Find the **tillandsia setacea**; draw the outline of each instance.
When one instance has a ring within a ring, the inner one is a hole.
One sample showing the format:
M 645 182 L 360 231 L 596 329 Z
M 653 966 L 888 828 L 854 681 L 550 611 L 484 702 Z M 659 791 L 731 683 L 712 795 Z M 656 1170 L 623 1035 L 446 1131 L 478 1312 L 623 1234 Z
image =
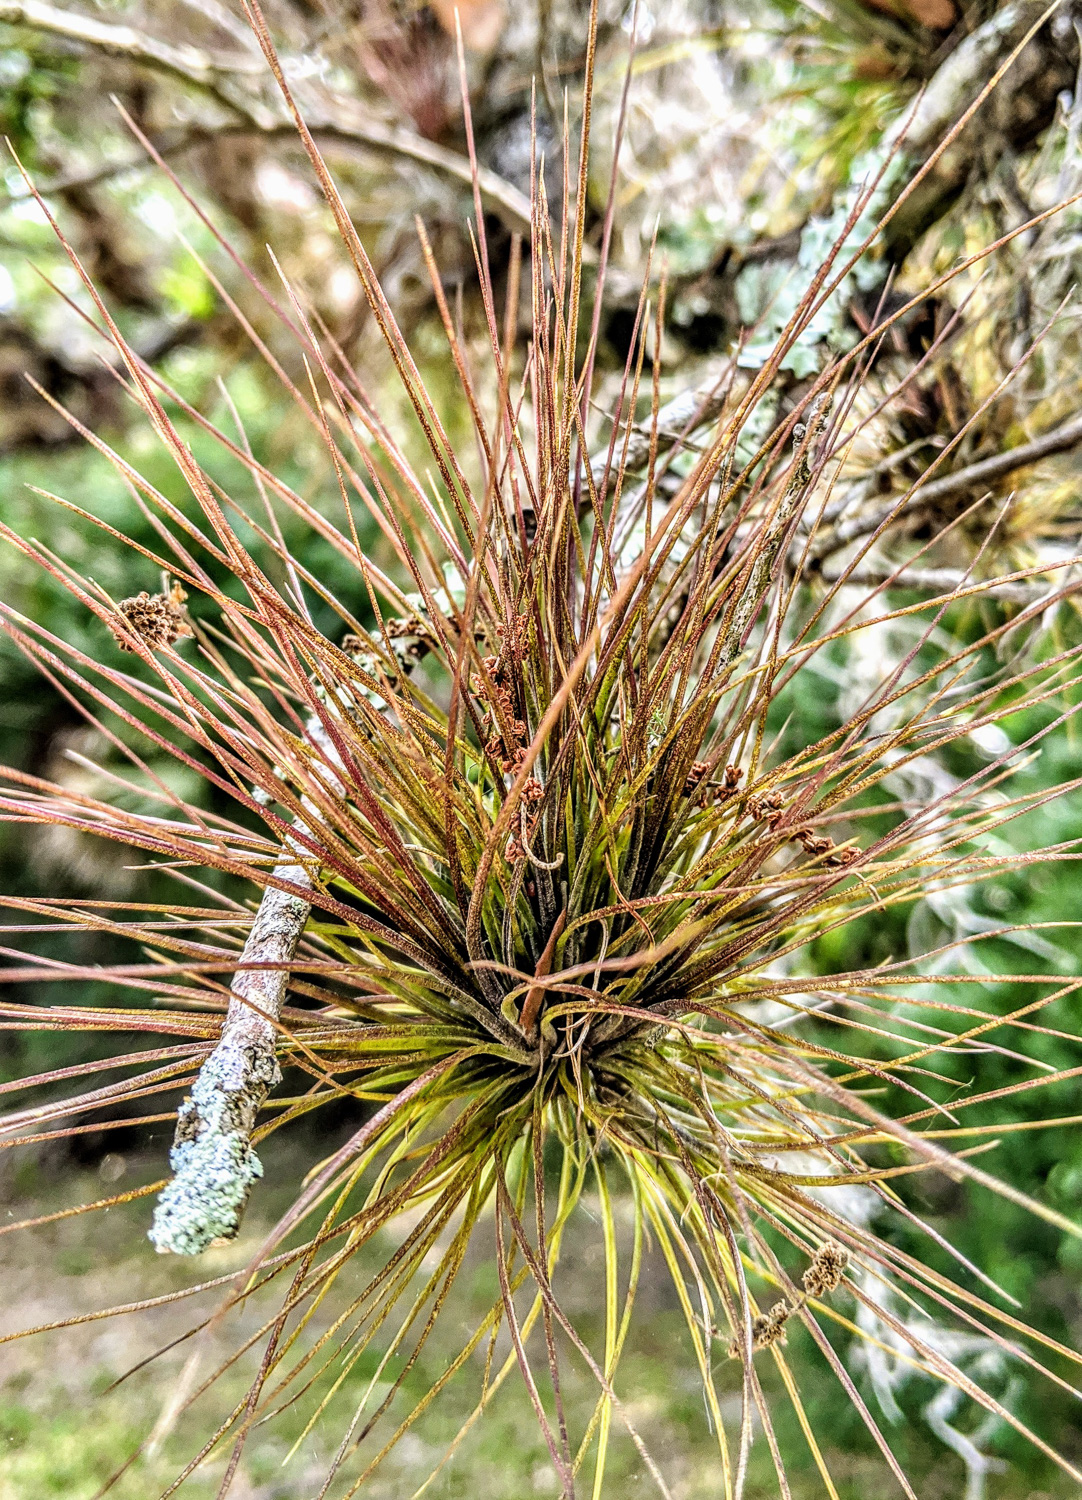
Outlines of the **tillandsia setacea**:
M 500 310 L 478 207 L 478 283 L 488 336 L 484 379 L 446 300 L 434 254 L 419 231 L 475 446 L 468 458 L 451 442 L 329 173 L 299 114 L 295 121 L 422 433 L 431 474 L 420 473 L 363 383 L 293 289 L 260 292 L 305 353 L 307 388 L 274 367 L 326 452 L 341 502 L 337 519 L 310 504 L 138 360 L 86 276 L 98 326 L 124 361 L 125 386 L 173 457 L 200 511 L 193 521 L 111 453 L 161 538 L 162 593 L 117 602 L 29 540 L 6 536 L 63 581 L 135 659 L 127 671 L 93 660 L 2 604 L 3 627 L 130 762 L 113 800 L 10 771 L 0 806 L 4 818 L 67 825 L 258 889 L 258 913 L 202 886 L 202 906 L 111 910 L 106 903 L 12 899 L 37 920 L 137 941 L 151 956 L 106 972 L 132 1001 L 111 1011 L 4 1004 L 4 1024 L 154 1032 L 173 1042 L 119 1059 L 135 1070 L 109 1101 L 188 1091 L 152 1236 L 159 1249 L 192 1253 L 236 1232 L 260 1164 L 253 1143 L 327 1105 L 350 1103 L 362 1120 L 344 1145 L 312 1167 L 292 1206 L 227 1291 L 229 1307 L 280 1281 L 286 1290 L 256 1337 L 264 1351 L 250 1389 L 175 1483 L 229 1444 L 222 1496 L 258 1423 L 295 1399 L 318 1421 L 345 1371 L 374 1349 L 381 1358 L 318 1493 L 352 1496 L 451 1381 L 467 1382 L 487 1349 L 476 1408 L 436 1471 L 517 1367 L 565 1494 L 606 1495 L 606 1463 L 621 1428 L 661 1495 L 671 1484 L 635 1422 L 618 1376 L 647 1239 L 671 1272 L 717 1441 L 717 1494 L 742 1494 L 756 1422 L 789 1493 L 770 1402 L 789 1402 L 829 1495 L 837 1492 L 786 1351 L 786 1329 L 800 1325 L 858 1412 L 902 1494 L 915 1493 L 847 1363 L 850 1336 L 884 1346 L 1026 1435 L 1079 1482 L 1082 1475 L 959 1366 L 929 1332 L 942 1324 L 977 1332 L 1030 1377 L 1066 1383 L 1079 1355 L 1036 1334 L 978 1269 L 959 1261 L 956 1282 L 897 1244 L 891 1223 L 923 1232 L 896 1180 L 927 1168 L 1004 1195 L 1068 1234 L 1078 1227 L 975 1163 L 960 1101 L 943 1105 L 936 1060 L 999 1039 L 1013 1018 L 985 1009 L 943 952 L 826 976 L 810 957 L 817 939 L 932 890 L 959 890 L 1035 856 L 1012 853 L 999 831 L 1051 793 L 1009 794 L 1010 779 L 1079 683 L 1077 651 L 998 655 L 1069 592 L 1054 582 L 1026 604 L 1024 570 L 1003 581 L 970 569 L 950 591 L 916 599 L 857 581 L 862 560 L 893 511 L 826 582 L 818 565 L 864 416 L 855 402 L 889 319 L 805 386 L 765 437 L 749 437 L 789 350 L 849 268 L 834 261 L 869 199 L 862 200 L 761 368 L 726 367 L 690 401 L 659 401 L 664 290 L 645 285 L 617 401 L 599 435 L 592 399 L 606 248 L 583 273 L 591 59 L 573 192 L 555 228 L 537 172 L 530 245 L 513 244 Z M 900 627 L 909 642 L 831 728 L 812 736 L 786 720 L 799 685 L 872 633 Z M 499 1295 L 429 1391 L 413 1402 L 407 1381 L 478 1242 L 496 1269 Z M 594 1346 L 563 1304 L 560 1247 L 588 1198 L 604 1245 L 603 1333 Z M 1041 729 L 925 798 L 905 779 L 1001 717 L 1047 706 Z M 278 512 L 296 516 L 353 571 L 353 595 L 338 596 L 284 544 Z M 250 475 L 257 503 L 223 492 L 198 464 L 170 412 L 211 435 Z M 147 767 L 148 743 L 234 802 L 231 817 L 189 801 Z M 596 1382 L 593 1409 L 578 1427 L 562 1395 L 569 1361 Z M 94 1090 L 8 1117 L 21 1130 L 102 1102 Z M 361 1250 L 400 1224 L 400 1245 L 371 1279 L 353 1277 Z M 1036 973 L 1026 1026 L 1073 986 Z M 965 638 L 944 627 L 951 608 L 998 599 Z M 57 962 L 21 959 L 6 977 L 56 980 Z M 327 1327 L 314 1320 L 332 1290 L 343 1303 Z M 272 69 L 274 49 L 255 6 L 250 16 Z M 739 1391 L 741 1417 L 724 1415 L 719 1390 Z M 618 1225 L 617 1200 L 631 1204 L 631 1242 Z M 387 568 L 358 539 L 376 529 Z M 300 1086 L 276 1098 L 283 1066 Z

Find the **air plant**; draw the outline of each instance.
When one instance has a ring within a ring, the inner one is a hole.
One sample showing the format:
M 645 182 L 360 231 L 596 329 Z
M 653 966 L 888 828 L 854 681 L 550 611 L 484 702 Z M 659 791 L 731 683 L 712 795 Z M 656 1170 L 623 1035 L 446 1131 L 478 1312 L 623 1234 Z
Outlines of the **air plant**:
M 99 326 L 124 361 L 126 387 L 174 458 L 202 516 L 195 523 L 104 445 L 161 538 L 162 593 L 118 603 L 28 539 L 7 538 L 55 574 L 135 658 L 129 670 L 89 658 L 3 604 L 4 629 L 131 764 L 110 799 L 9 770 L 3 817 L 90 831 L 176 865 L 201 904 L 114 910 L 98 902 L 12 901 L 38 920 L 136 941 L 149 959 L 92 972 L 129 992 L 125 1007 L 3 1007 L 6 1024 L 155 1033 L 174 1041 L 116 1058 L 133 1071 L 108 1101 L 182 1093 L 172 1167 L 150 1234 L 159 1249 L 192 1254 L 237 1231 L 268 1135 L 343 1100 L 364 1116 L 346 1144 L 312 1166 L 291 1207 L 226 1292 L 231 1307 L 276 1281 L 283 1287 L 250 1389 L 181 1476 L 230 1443 L 222 1496 L 258 1423 L 292 1401 L 313 1402 L 312 1423 L 364 1352 L 381 1349 L 380 1372 L 349 1421 L 319 1495 L 355 1495 L 402 1434 L 487 1350 L 473 1422 L 517 1366 L 565 1494 L 603 1494 L 614 1425 L 625 1429 L 661 1495 L 671 1492 L 621 1393 L 619 1372 L 647 1241 L 670 1270 L 717 1440 L 718 1494 L 741 1495 L 757 1420 L 787 1495 L 787 1468 L 766 1389 L 785 1393 L 829 1495 L 837 1494 L 784 1340 L 799 1323 L 865 1424 L 902 1493 L 914 1492 L 848 1365 L 847 1337 L 885 1346 L 1023 1433 L 1078 1481 L 1082 1475 L 944 1353 L 929 1327 L 975 1331 L 1034 1380 L 1080 1357 L 1031 1330 L 980 1270 L 960 1261 L 957 1283 L 895 1243 L 893 1221 L 922 1232 L 902 1188 L 928 1168 L 1000 1193 L 1072 1235 L 1078 1227 L 976 1165 L 961 1103 L 946 1107 L 936 1060 L 1001 1041 L 1012 1019 L 983 1008 L 951 952 L 826 975 L 815 972 L 815 941 L 937 891 L 964 889 L 1020 862 L 998 831 L 1049 794 L 1009 794 L 1010 779 L 1078 682 L 1077 651 L 996 650 L 1029 637 L 1066 586 L 1027 606 L 973 569 L 949 592 L 923 598 L 853 581 L 867 546 L 824 583 L 815 553 L 856 436 L 868 423 L 853 407 L 888 320 L 809 383 L 764 439 L 749 439 L 790 349 L 851 265 L 837 260 L 863 201 L 757 372 L 731 366 L 692 398 L 660 403 L 664 290 L 645 285 L 619 395 L 599 438 L 592 404 L 608 233 L 586 299 L 584 195 L 592 67 L 588 67 L 576 182 L 555 228 L 538 172 L 529 247 L 512 246 L 501 313 L 479 211 L 476 267 L 488 341 L 482 378 L 420 229 L 452 364 L 477 440 L 469 457 L 452 444 L 331 178 L 299 114 L 296 123 L 422 433 L 431 474 L 422 473 L 298 290 L 260 291 L 304 350 L 307 387 L 274 367 L 326 451 L 341 502 L 338 519 L 315 508 L 140 363 L 87 278 Z M 500 1285 L 492 1306 L 423 1399 L 409 1406 L 406 1381 L 454 1294 L 470 1245 L 483 1245 Z M 818 669 L 893 631 L 909 633 L 848 712 L 822 734 L 803 731 L 800 695 Z M 588 1199 L 604 1248 L 603 1336 L 596 1345 L 563 1305 L 560 1248 Z M 906 780 L 997 721 L 1045 709 L 1036 733 L 922 799 Z M 353 573 L 353 592 L 338 596 L 282 542 L 279 507 L 298 515 Z M 168 414 L 182 410 L 250 474 L 256 505 L 215 485 Z M 200 775 L 229 814 L 187 801 L 150 768 L 146 746 Z M 590 1372 L 597 1401 L 581 1423 L 563 1399 L 568 1360 Z M 360 1251 L 400 1223 L 400 1245 L 370 1280 L 355 1275 Z M 22 958 L 7 978 L 82 981 L 84 970 Z M 1026 1025 L 1073 983 L 1035 974 Z M 721 1411 L 718 1385 L 740 1387 L 743 1414 L 735 1430 Z M 987 594 L 979 628 L 952 634 L 950 618 Z M 221 894 L 224 880 L 259 892 L 258 911 Z M 8 1118 L 23 1130 L 60 1111 L 55 1102 Z M 316 1315 L 333 1289 L 343 1306 L 315 1337 Z M 61 1104 L 67 1117 L 106 1098 L 92 1089 Z M 616 1204 L 631 1205 L 630 1262 Z M 359 540 L 377 528 L 386 568 Z M 277 62 L 259 12 L 252 13 L 271 67 Z M 276 1098 L 283 1066 L 300 1085 Z

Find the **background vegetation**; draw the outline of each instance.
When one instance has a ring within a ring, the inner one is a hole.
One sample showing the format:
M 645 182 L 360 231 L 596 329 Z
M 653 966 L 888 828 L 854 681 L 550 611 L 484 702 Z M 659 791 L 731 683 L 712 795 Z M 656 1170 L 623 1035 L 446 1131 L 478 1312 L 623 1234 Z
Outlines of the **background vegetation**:
M 304 371 L 239 267 L 217 252 L 201 213 L 221 225 L 240 258 L 274 279 L 274 255 L 395 421 L 404 401 L 307 167 L 274 102 L 240 13 L 224 3 L 160 0 L 63 11 L 0 0 L 0 123 L 107 295 L 126 336 L 161 370 L 176 396 L 170 413 L 225 486 L 239 474 L 184 413 L 185 401 L 229 427 L 234 410 L 259 459 L 317 507 L 335 504 L 335 474 L 230 313 L 231 302 L 296 379 Z M 749 362 L 800 276 L 843 225 L 856 187 L 881 166 L 884 134 L 912 108 L 914 160 L 968 103 L 965 47 L 1007 11 L 990 0 L 853 0 L 748 6 L 699 0 L 632 5 L 603 5 L 589 243 L 599 248 L 630 32 L 637 34 L 617 181 L 610 296 L 599 357 L 616 388 L 649 255 L 669 267 L 660 371 L 662 399 L 701 387 L 742 338 Z M 899 327 L 888 355 L 896 380 L 960 314 L 949 336 L 858 455 L 882 495 L 912 479 L 972 413 L 980 413 L 948 467 L 955 472 L 1061 432 L 1041 461 L 968 483 L 906 521 L 903 544 L 922 543 L 982 496 L 1013 501 L 993 539 L 997 568 L 1050 566 L 1077 553 L 1082 497 L 1071 421 L 1080 409 L 1078 322 L 1070 299 L 1082 250 L 1082 213 L 1071 207 L 1010 243 Z M 450 5 L 287 0 L 269 12 L 362 237 L 433 390 L 454 400 L 413 219 L 422 218 L 468 331 L 482 335 L 482 312 L 472 299 L 469 173 Z M 52 396 L 140 468 L 181 509 L 191 505 L 80 319 L 82 295 L 12 163 L 0 212 L 0 519 L 118 597 L 157 587 L 152 570 L 37 492 L 67 497 L 150 544 L 126 488 L 45 397 Z M 837 299 L 780 386 L 773 422 L 793 407 L 826 348 L 851 344 L 877 308 L 926 287 L 962 253 L 987 244 L 1082 188 L 1077 22 L 1063 5 Z M 110 1383 L 174 1332 L 169 1312 L 152 1328 L 113 1323 L 1 1349 L 0 1497 L 92 1496 L 157 1418 L 185 1361 L 182 1350 L 111 1391 Z M 550 198 L 561 199 L 561 117 L 578 108 L 585 12 L 564 0 L 522 5 L 461 4 L 468 81 L 498 280 L 529 189 L 531 79 Z M 912 906 L 820 940 L 813 958 L 822 973 L 859 966 L 1013 923 L 1062 925 L 971 945 L 957 961 L 981 970 L 1078 972 L 1077 881 L 1069 863 Z M 0 1242 L 11 1329 L 170 1290 L 185 1278 L 146 1246 L 143 1200 L 93 1222 L 61 1219 Z M 936 1388 L 887 1362 L 862 1372 L 863 1388 L 889 1421 L 923 1496 L 1068 1496 L 1070 1485 L 1003 1430 L 935 1404 Z M 973 1188 L 930 1176 L 917 1191 L 921 1212 L 1013 1294 L 1048 1333 L 1077 1348 L 1082 1330 L 1079 1244 Z M 64 1139 L 11 1145 L 2 1164 L 12 1217 L 41 1214 L 160 1178 L 172 1121 L 135 1129 L 104 1108 Z M 96 772 L 78 757 L 109 753 L 7 640 L 0 644 L 0 759 L 92 790 Z M 0 825 L 0 862 L 7 891 L 171 898 L 168 878 L 78 834 Z M 682 1431 L 681 1495 L 714 1494 L 708 1421 L 695 1387 L 675 1386 L 665 1351 L 681 1340 L 681 1317 L 659 1267 L 646 1271 L 650 1315 L 630 1352 L 645 1431 Z M 525 1396 L 507 1387 L 490 1422 L 432 1488 L 439 1495 L 545 1493 L 554 1481 Z M 1071 1123 L 998 1140 L 983 1164 L 1073 1218 L 1082 1199 L 1082 1133 Z M 1077 1065 L 1078 993 L 1047 1011 L 1019 1057 L 988 1049 L 953 1058 L 959 1098 Z M 0 597 L 98 659 L 116 654 L 113 641 L 46 576 L 8 549 L 0 555 Z M 777 730 L 809 743 L 906 644 L 884 636 L 879 659 L 848 661 L 778 711 Z M 251 1447 L 238 1495 L 307 1497 L 317 1465 L 318 1431 L 288 1466 L 283 1432 Z M 867 1436 L 842 1398 L 824 1394 L 814 1417 L 848 1496 L 865 1495 L 873 1469 Z M 1014 847 L 1036 848 L 1082 838 L 1082 794 L 1069 793 L 1009 828 Z M 5 1074 L 85 1061 L 106 1043 L 44 1034 L 5 1041 Z M 466 1412 L 450 1410 L 441 1429 L 404 1444 L 374 1493 L 409 1495 Z M 1071 1458 L 1082 1457 L 1077 1403 L 1010 1392 L 1016 1411 Z M 1068 719 L 1022 773 L 1026 791 L 1082 777 L 1082 742 Z M 210 1253 L 223 1272 L 241 1264 L 279 1205 L 273 1157 L 241 1241 Z M 147 1496 L 194 1444 L 183 1423 L 117 1495 Z M 1003 748 L 988 735 L 923 774 L 961 777 Z M 923 565 L 956 570 L 971 564 L 976 536 L 961 525 Z M 942 629 L 972 640 L 995 600 L 954 605 Z M 297 530 L 304 565 L 339 590 L 336 555 Z M 1042 1095 L 1042 1118 L 1072 1117 L 1077 1087 L 1067 1080 Z M 65 959 L 117 962 L 108 938 L 66 940 Z M 980 989 L 981 1005 L 1012 1010 L 1021 993 L 1007 981 Z M 582 1313 L 588 1317 L 601 1274 L 582 1249 Z M 1054 640 L 1075 638 L 1070 606 L 1045 622 Z M 956 1418 L 993 1462 L 977 1467 L 950 1422 Z M 192 195 L 188 203 L 136 136 L 152 143 Z M 751 1494 L 776 1492 L 761 1444 Z M 1036 351 L 1006 390 L 999 384 L 1053 317 Z M 1034 712 L 1000 731 L 1017 743 L 1038 726 Z M 792 1476 L 797 1496 L 822 1493 L 812 1470 Z M 612 1493 L 639 1481 L 630 1447 Z M 473 1289 L 482 1310 L 495 1294 L 479 1264 Z M 1003 1107 L 974 1107 L 966 1123 L 1003 1121 Z M 901 192 L 905 175 L 884 178 L 879 205 Z M 216 1494 L 213 1470 L 183 1493 Z M 62 1272 L 46 1289 L 38 1270 L 46 1258 Z M 1004 55 L 984 54 L 982 83 Z

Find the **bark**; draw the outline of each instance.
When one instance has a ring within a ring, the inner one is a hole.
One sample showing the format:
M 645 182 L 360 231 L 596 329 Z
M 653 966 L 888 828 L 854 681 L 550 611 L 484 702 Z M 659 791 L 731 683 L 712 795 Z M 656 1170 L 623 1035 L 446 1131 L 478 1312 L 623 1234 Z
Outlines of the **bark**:
M 295 893 L 267 886 L 242 951 L 218 1045 L 202 1066 L 190 1096 L 181 1104 L 170 1161 L 175 1176 L 159 1196 L 149 1236 L 160 1253 L 199 1254 L 215 1242 L 235 1238 L 252 1187 L 263 1172 L 250 1138 L 268 1093 L 281 1079 L 277 1056 L 279 1021 L 294 958 L 310 913 L 311 874 L 302 862 L 304 851 L 300 842 L 289 838 L 273 876 L 295 888 Z M 321 774 L 341 791 L 335 769 L 339 758 L 319 719 L 313 716 L 306 728 L 307 736 L 323 759 Z M 304 799 L 305 810 L 315 812 L 314 805 Z
M 887 134 L 886 148 L 899 141 L 898 154 L 867 220 L 890 216 L 879 240 L 882 271 L 865 299 L 873 306 L 889 270 L 902 264 L 927 231 L 949 211 L 969 183 L 994 173 L 1012 154 L 1029 148 L 1055 120 L 1060 94 L 1074 91 L 1079 60 L 1078 38 L 1068 13 L 1055 13 L 1040 27 L 950 146 L 937 156 L 939 146 L 1026 35 L 1049 10 L 1042 0 L 1018 0 L 1001 8 L 953 49 L 936 70 L 911 113 L 906 110 Z M 738 279 L 756 274 L 756 267 L 793 267 L 793 285 L 808 270 L 804 285 L 845 222 L 847 209 L 861 184 L 856 180 L 840 188 L 830 213 L 813 217 L 799 230 L 776 238 L 756 241 L 745 248 L 721 248 L 710 272 L 670 280 L 670 304 L 701 309 L 678 334 L 701 348 L 704 331 L 712 333 L 712 342 L 735 339 L 741 325 L 736 291 Z M 638 286 L 629 278 L 616 305 L 624 316 L 637 299 Z M 868 226 L 852 237 L 854 250 Z
M 215 1242 L 236 1236 L 252 1185 L 262 1174 L 262 1166 L 251 1144 L 251 1135 L 268 1092 L 282 1079 L 277 1059 L 277 1024 L 290 977 L 288 968 L 240 968 L 233 981 L 231 998 L 217 1047 L 201 1068 L 192 1092 L 180 1108 L 170 1160 L 175 1176 L 159 1197 L 149 1237 L 160 1253 L 199 1254 Z M 297 887 L 297 895 L 269 887 L 265 892 L 242 952 L 241 964 L 288 964 L 293 960 L 310 911 L 311 879 L 302 865 L 284 862 L 275 868 L 274 876 Z
M 897 212 L 884 235 L 889 261 L 899 265 L 927 230 L 946 213 L 972 178 L 988 170 L 1004 153 L 1026 149 L 1053 123 L 1060 94 L 1075 87 L 1078 64 L 1078 39 L 1067 12 L 1054 14 L 1026 45 L 994 91 Z M 1040 0 L 1022 0 L 1004 7 L 968 37 L 947 57 L 930 81 L 905 134 L 903 151 L 915 167 L 922 166 L 1019 42 L 1050 8 Z

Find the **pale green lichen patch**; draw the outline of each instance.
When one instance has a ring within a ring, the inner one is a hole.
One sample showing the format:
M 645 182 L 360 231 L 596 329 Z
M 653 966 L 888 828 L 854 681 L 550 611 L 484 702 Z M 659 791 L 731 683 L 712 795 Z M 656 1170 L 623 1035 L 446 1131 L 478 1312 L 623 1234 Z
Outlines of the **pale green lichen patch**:
M 149 1237 L 160 1253 L 198 1255 L 216 1240 L 233 1238 L 238 1230 L 241 1216 L 253 1182 L 262 1176 L 262 1165 L 246 1138 L 237 1131 L 223 1136 L 207 1131 L 197 1142 L 186 1144 L 183 1166 L 177 1166 L 177 1152 L 172 1157 L 178 1173 L 160 1195 Z
M 263 1174 L 261 1164 L 249 1141 L 258 1109 L 280 1075 L 272 1050 L 250 1046 L 221 1048 L 209 1057 L 179 1112 L 176 1137 L 170 1158 L 175 1176 L 159 1197 L 149 1237 L 160 1253 L 199 1255 L 215 1241 L 235 1237 L 253 1183 Z

